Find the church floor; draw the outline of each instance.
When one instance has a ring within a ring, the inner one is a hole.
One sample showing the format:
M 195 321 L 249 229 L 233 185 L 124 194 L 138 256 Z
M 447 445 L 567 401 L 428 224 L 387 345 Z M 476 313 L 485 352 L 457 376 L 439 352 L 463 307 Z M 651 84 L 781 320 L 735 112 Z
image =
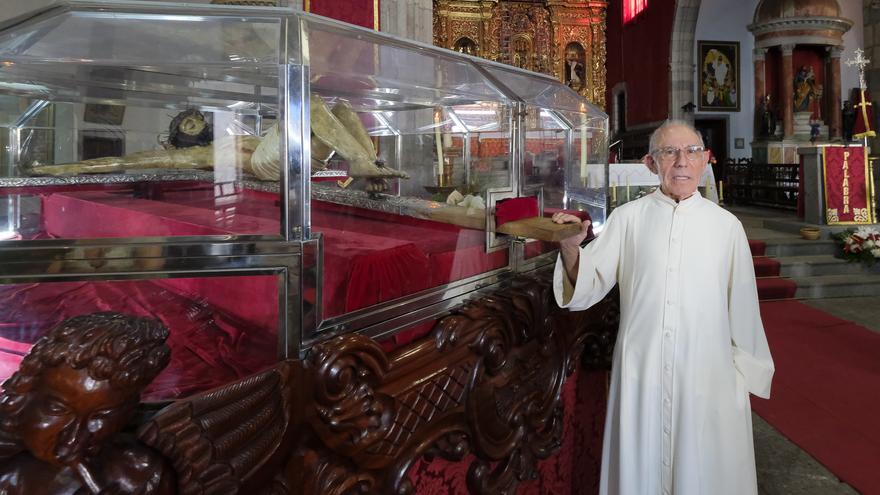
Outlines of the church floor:
M 759 495 L 855 495 L 859 493 L 845 483 L 840 482 L 838 478 L 807 453 L 789 440 L 756 414 L 752 414 L 753 424 Z

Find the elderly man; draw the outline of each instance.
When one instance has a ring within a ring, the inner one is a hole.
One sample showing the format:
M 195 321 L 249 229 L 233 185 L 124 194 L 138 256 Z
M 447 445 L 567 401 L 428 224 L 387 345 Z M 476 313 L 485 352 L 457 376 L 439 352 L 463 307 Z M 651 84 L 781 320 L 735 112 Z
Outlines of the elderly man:
M 602 495 L 745 495 L 757 493 L 749 398 L 749 393 L 768 399 L 774 367 L 760 317 L 752 259 L 742 226 L 734 216 L 701 196 L 696 190 L 708 160 L 699 133 L 685 122 L 667 122 L 653 133 L 645 164 L 660 177 L 661 187 L 652 194 L 617 208 L 609 217 L 601 236 L 584 248 L 579 247 L 589 225 L 582 225 L 582 235 L 561 242 L 554 282 L 558 305 L 580 311 L 600 301 L 616 283 L 620 288 L 621 320 L 614 356 L 604 441 L 601 484 Z M 556 223 L 579 222 L 575 216 L 559 213 L 554 216 Z

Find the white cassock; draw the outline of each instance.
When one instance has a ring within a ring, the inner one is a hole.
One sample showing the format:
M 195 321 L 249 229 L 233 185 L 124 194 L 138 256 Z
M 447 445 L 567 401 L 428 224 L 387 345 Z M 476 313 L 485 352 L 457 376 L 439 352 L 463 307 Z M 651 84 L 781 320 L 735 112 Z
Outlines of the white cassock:
M 757 493 L 752 430 L 748 392 L 768 399 L 774 367 L 760 317 L 752 258 L 742 226 L 734 216 L 696 193 L 678 204 L 659 191 L 624 205 L 612 212 L 600 236 L 582 249 L 574 291 L 564 273 L 560 258 L 557 262 L 553 285 L 559 306 L 581 311 L 600 301 L 616 283 L 620 287 L 621 320 L 614 354 L 602 459 L 601 495 L 748 495 Z

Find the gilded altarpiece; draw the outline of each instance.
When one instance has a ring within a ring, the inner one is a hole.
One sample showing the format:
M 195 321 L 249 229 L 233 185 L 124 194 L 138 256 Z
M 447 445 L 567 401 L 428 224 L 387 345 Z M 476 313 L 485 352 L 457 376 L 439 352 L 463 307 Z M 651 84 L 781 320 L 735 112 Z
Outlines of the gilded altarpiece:
M 543 0 L 521 1 L 489 0 L 434 0 L 434 41 L 436 45 L 527 69 L 552 75 L 602 108 L 605 98 L 606 55 L 605 22 L 607 2 L 600 0 Z

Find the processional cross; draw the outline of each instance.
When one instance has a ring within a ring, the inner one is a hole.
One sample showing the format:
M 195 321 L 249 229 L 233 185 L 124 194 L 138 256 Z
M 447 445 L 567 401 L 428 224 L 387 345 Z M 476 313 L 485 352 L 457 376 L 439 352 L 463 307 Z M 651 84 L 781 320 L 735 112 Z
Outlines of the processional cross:
M 865 128 L 864 132 L 854 135 L 855 138 L 872 137 L 877 134 L 870 128 L 871 124 L 867 112 L 867 107 L 872 105 L 865 100 L 865 91 L 867 88 L 865 77 L 865 67 L 870 63 L 870 59 L 863 58 L 864 52 L 861 48 L 855 49 L 855 58 L 844 62 L 849 66 L 858 66 L 859 73 L 860 95 L 860 102 L 855 106 L 860 108 Z

